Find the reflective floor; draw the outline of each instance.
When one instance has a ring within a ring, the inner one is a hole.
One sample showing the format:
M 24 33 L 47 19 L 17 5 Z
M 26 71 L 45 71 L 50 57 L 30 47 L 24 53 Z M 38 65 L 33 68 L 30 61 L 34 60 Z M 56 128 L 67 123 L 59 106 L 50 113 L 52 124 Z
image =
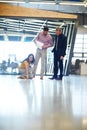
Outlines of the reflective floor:
M 62 81 L 51 80 L 47 79 L 50 77 L 44 77 L 44 80 L 40 80 L 38 75 L 35 79 L 29 80 L 21 79 L 17 79 L 17 76 L 12 76 L 0 75 L 0 130 L 87 130 L 87 77 L 85 76 L 65 76 Z

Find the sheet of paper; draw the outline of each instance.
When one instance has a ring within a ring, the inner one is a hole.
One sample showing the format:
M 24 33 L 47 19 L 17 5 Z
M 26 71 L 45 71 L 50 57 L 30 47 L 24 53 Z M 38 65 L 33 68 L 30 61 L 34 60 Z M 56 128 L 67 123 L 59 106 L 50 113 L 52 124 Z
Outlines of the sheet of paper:
M 42 43 L 38 41 L 36 41 L 36 44 L 37 48 L 42 49 L 43 43 Z

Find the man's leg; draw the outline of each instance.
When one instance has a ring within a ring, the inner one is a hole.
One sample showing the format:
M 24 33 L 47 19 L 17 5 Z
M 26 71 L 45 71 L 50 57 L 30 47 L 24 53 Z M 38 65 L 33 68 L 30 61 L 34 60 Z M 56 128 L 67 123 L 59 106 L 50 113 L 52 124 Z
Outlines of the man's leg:
M 59 78 L 62 79 L 63 75 L 63 60 L 59 60 L 59 64 L 60 72 Z
M 57 78 L 58 70 L 58 57 L 55 53 L 54 55 L 54 78 Z
M 40 78 L 43 79 L 44 72 L 45 64 L 45 59 L 47 54 L 47 50 L 42 50 L 41 55 L 41 67 Z
M 35 59 L 35 63 L 33 71 L 34 78 L 36 73 L 38 63 L 41 56 L 41 51 L 42 50 L 38 49 L 36 51 Z
M 57 79 L 58 69 L 58 57 L 56 53 L 54 53 L 54 74 L 52 78 L 48 78 L 51 79 Z

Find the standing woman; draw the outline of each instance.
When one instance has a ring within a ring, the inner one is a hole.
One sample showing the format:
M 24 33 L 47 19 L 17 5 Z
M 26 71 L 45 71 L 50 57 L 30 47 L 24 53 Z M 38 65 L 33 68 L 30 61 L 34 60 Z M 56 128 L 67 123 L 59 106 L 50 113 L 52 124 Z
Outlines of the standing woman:
M 19 72 L 21 75 L 17 78 L 26 79 L 32 79 L 33 77 L 33 71 L 35 59 L 34 60 L 34 55 L 33 54 L 29 54 L 29 56 L 25 59 L 24 59 L 19 67 Z

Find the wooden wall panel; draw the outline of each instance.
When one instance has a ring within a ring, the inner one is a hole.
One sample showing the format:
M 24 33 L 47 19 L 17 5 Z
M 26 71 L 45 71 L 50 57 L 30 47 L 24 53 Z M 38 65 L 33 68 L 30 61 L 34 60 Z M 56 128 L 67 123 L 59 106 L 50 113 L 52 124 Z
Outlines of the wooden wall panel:
M 18 6 L 14 6 L 9 4 L 0 4 L 0 16 L 6 17 L 4 16 L 18 17 L 26 17 L 41 18 L 50 18 L 65 19 L 77 19 L 77 15 L 69 14 L 62 13 L 58 12 L 49 11 L 36 9 L 31 8 L 27 8 Z

